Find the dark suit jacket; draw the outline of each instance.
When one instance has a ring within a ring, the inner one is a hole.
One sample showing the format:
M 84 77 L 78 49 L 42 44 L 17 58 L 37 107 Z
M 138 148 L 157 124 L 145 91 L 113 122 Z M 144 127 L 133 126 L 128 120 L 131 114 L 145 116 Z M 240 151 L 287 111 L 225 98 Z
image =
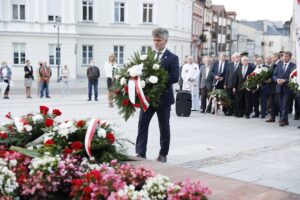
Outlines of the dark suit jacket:
M 226 72 L 224 85 L 228 88 L 233 88 L 234 82 L 234 75 L 237 70 L 240 65 L 241 67 L 241 63 L 239 63 L 237 69 L 235 70 L 234 62 L 233 62 L 229 64 Z
M 221 82 L 219 82 L 217 87 L 221 87 L 221 88 L 223 87 L 226 74 L 226 72 L 228 67 L 228 63 L 227 61 L 223 61 L 225 62 L 224 64 L 223 71 L 221 72 L 219 72 L 219 65 L 220 61 L 219 60 L 215 62 L 214 61 L 212 68 L 211 74 L 213 81 L 213 85 L 215 85 L 216 81 L 215 76 L 217 76 L 217 75 L 223 78 L 224 80 Z
M 33 70 L 32 66 L 28 67 L 27 65 L 23 67 L 25 68 L 24 69 L 25 73 L 24 78 L 32 78 L 33 80 Z M 26 73 L 27 72 L 29 73 Z
M 178 56 L 172 53 L 167 49 L 163 55 L 162 56 L 160 62 L 161 60 L 161 65 L 167 72 L 168 70 L 168 76 L 169 74 L 168 81 L 166 90 L 161 96 L 161 105 L 163 106 L 167 106 L 175 103 L 175 101 L 173 91 L 173 87 L 172 85 L 177 82 L 178 82 L 179 76 L 179 61 Z
M 246 81 L 248 75 L 252 73 L 253 72 L 255 68 L 252 66 L 248 65 L 248 67 L 245 77 L 243 77 L 242 72 L 242 67 L 244 66 L 240 65 L 237 69 L 235 75 L 234 74 L 234 79 L 233 84 L 234 82 L 234 89 L 235 87 L 238 91 L 237 92 L 241 89 L 242 83 Z
M 290 73 L 294 70 L 296 66 L 295 63 L 290 62 L 288 66 L 287 67 L 286 71 L 284 71 L 284 63 L 283 62 L 279 63 L 278 64 L 278 65 L 273 73 L 273 79 L 276 83 L 276 93 L 292 94 L 292 91 L 288 86 L 289 79 Z M 277 79 L 284 79 L 287 81 L 282 85 L 277 84 Z
M 209 69 L 209 73 L 206 79 L 206 71 L 207 69 L 205 65 L 202 65 L 200 69 L 199 82 L 199 87 L 202 88 L 206 87 L 208 90 L 212 89 L 212 81 L 213 81 L 210 75 L 212 69 L 212 65 Z

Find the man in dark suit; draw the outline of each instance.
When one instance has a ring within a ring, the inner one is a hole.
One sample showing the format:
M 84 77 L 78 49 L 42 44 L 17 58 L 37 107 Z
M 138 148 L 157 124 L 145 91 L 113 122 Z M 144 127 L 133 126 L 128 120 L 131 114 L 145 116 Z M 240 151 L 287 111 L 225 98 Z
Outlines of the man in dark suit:
M 164 69 L 168 71 L 168 82 L 165 91 L 160 98 L 161 102 L 160 106 L 158 108 L 154 108 L 150 105 L 146 111 L 140 110 L 139 120 L 138 125 L 138 133 L 136 143 L 136 152 L 138 157 L 146 158 L 148 131 L 150 122 L 155 112 L 157 113 L 159 123 L 160 133 L 160 146 L 161 146 L 159 154 L 157 161 L 163 162 L 167 162 L 167 156 L 169 151 L 170 139 L 170 126 L 169 122 L 170 118 L 171 105 L 175 103 L 172 85 L 178 81 L 179 75 L 179 61 L 177 56 L 169 51 L 166 47 L 169 35 L 168 30 L 161 28 L 157 28 L 152 31 L 153 40 L 157 58 L 161 61 L 161 65 Z
M 228 65 L 228 61 L 227 63 L 225 54 L 221 53 L 219 56 L 218 60 L 215 62 L 213 64 L 211 72 L 211 75 L 213 79 L 213 85 L 215 85 L 216 89 L 224 89 L 224 85 L 225 77 Z
M 252 118 L 258 118 L 259 116 L 259 101 L 261 92 L 261 88 L 257 87 L 253 88 L 251 88 L 251 102 L 250 100 L 251 106 L 251 111 L 254 110 L 254 116 L 253 114 Z M 263 62 L 262 57 L 258 56 L 257 55 L 255 62 L 256 63 L 253 67 L 255 71 L 258 70 L 256 71 L 262 70 L 263 66 Z
M 238 53 L 234 53 L 232 56 L 232 62 L 228 66 L 225 77 L 225 80 L 224 87 L 231 100 L 231 107 L 226 114 L 226 115 L 230 116 L 234 114 L 233 113 L 237 116 L 238 115 L 237 110 L 235 95 L 233 94 L 234 76 L 239 66 L 241 66 L 240 58 L 240 54 Z
M 204 65 L 201 66 L 200 70 L 199 81 L 199 85 L 201 96 L 201 111 L 199 112 L 204 113 L 206 110 L 208 93 L 211 91 L 212 87 L 212 79 L 210 75 L 211 71 L 212 67 L 211 69 L 212 59 L 209 57 L 205 56 L 204 58 L 203 56 L 203 61 Z M 207 110 L 207 112 L 210 112 L 210 105 L 209 103 Z
M 245 56 L 241 58 L 241 60 L 242 66 L 239 66 L 234 76 L 234 82 L 233 93 L 236 93 L 237 97 L 237 107 L 238 113 L 237 117 L 243 117 L 244 114 L 245 116 L 248 120 L 251 112 L 251 109 L 250 104 L 251 94 L 249 91 L 245 90 L 241 90 L 242 83 L 243 84 L 246 80 L 248 75 L 254 71 L 254 69 L 253 67 L 249 65 L 249 61 L 248 57 Z
M 272 62 L 273 62 L 272 66 L 272 70 L 271 83 L 269 83 L 270 93 L 269 91 L 269 96 L 270 114 L 270 118 L 265 122 L 275 122 L 275 118 L 277 114 L 278 116 L 279 108 L 278 99 L 276 93 L 276 83 L 273 79 L 273 75 L 277 67 L 281 62 L 280 57 L 280 53 L 273 53 L 272 58 Z
M 295 64 L 290 61 L 292 54 L 291 52 L 287 51 L 283 53 L 282 61 L 284 61 L 278 65 L 275 70 L 273 75 L 273 79 L 276 83 L 276 92 L 278 96 L 280 112 L 280 117 L 279 124 L 281 127 L 289 125 L 288 119 L 288 115 L 290 106 L 290 98 L 291 100 L 293 94 L 292 90 L 288 87 L 288 83 L 290 74 L 295 67 Z

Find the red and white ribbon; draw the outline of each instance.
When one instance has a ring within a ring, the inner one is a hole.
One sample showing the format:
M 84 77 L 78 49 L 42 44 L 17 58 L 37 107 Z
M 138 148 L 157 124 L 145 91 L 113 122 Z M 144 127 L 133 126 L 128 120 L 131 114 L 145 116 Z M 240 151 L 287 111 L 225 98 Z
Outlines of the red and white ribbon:
M 100 120 L 98 119 L 91 119 L 89 123 L 89 124 L 85 137 L 85 149 L 89 157 L 92 157 L 91 148 L 90 150 L 91 144 L 91 142 L 95 133 L 97 125 L 98 124 Z
M 137 95 L 139 99 L 143 110 L 146 111 L 149 106 L 149 104 L 145 97 L 141 84 L 140 78 L 138 75 L 137 77 L 131 78 L 128 83 L 128 91 L 129 99 L 132 104 L 135 104 L 135 96 Z

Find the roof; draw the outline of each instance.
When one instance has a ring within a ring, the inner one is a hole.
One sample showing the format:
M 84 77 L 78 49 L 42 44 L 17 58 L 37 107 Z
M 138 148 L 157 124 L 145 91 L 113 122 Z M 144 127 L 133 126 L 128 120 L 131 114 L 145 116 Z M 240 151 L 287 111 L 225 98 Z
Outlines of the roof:
M 264 32 L 262 33 L 265 35 L 283 35 L 283 23 L 277 22 L 278 21 L 274 22 L 265 20 L 259 20 L 257 21 L 239 21 L 243 24 L 250 27 L 254 28 L 258 31 Z
M 224 10 L 226 12 L 224 5 L 212 5 L 212 8 L 213 12 L 221 14 L 220 13 Z

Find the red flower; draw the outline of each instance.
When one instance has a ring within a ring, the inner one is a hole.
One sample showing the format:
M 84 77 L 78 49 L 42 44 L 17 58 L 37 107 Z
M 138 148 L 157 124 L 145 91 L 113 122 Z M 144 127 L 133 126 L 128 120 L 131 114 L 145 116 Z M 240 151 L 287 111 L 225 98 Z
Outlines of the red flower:
M 120 90 L 119 89 L 115 89 L 114 92 L 117 96 L 120 92 Z
M 256 76 L 256 74 L 257 73 L 253 72 L 252 73 L 247 76 Z
M 115 141 L 115 137 L 113 133 L 110 132 L 106 134 L 106 138 L 110 144 L 113 144 Z
M 71 144 L 71 148 L 75 150 L 81 150 L 83 146 L 81 142 L 80 141 L 76 141 Z
M 71 154 L 72 152 L 73 151 L 69 148 L 65 148 L 64 151 L 65 154 Z
M 90 194 L 92 191 L 93 190 L 89 187 L 87 186 L 83 188 L 83 192 L 86 194 Z
M 128 99 L 124 99 L 122 102 L 123 106 L 128 106 L 129 104 L 129 100 Z
M 49 145 L 53 145 L 54 143 L 55 142 L 51 139 L 49 139 L 43 144 Z
M 79 186 L 79 188 L 82 184 L 83 183 L 82 180 L 78 179 L 74 179 L 73 181 L 72 179 L 72 184 L 76 186 Z
M 145 96 L 145 98 L 147 101 L 148 103 L 149 101 L 150 100 L 148 96 Z
M 80 128 L 84 126 L 85 125 L 85 121 L 83 120 L 79 120 L 78 122 L 77 120 L 76 126 Z
M 48 117 L 45 121 L 46 128 L 47 127 L 49 127 L 53 126 L 54 122 L 53 119 L 49 118 Z
M 52 114 L 56 116 L 61 116 L 61 114 L 62 114 L 60 110 L 56 109 L 53 109 Z
M 0 133 L 0 137 L 3 139 L 7 139 L 8 138 L 8 134 L 6 133 Z
M 125 93 L 128 93 L 128 86 L 127 84 L 124 88 Z
M 5 116 L 6 118 L 11 119 L 11 113 L 9 111 Z
M 49 108 L 45 106 L 40 106 L 40 113 L 44 115 L 47 115 L 49 110 Z

